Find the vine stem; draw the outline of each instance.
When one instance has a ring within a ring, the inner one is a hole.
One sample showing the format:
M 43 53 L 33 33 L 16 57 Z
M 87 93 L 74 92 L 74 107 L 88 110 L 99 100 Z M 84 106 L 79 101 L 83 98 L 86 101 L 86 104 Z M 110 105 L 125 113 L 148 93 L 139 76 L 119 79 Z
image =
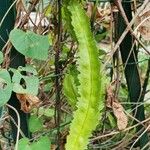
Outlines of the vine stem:
M 20 116 L 17 110 L 12 106 L 8 104 L 5 105 L 11 109 L 16 113 L 18 122 L 17 125 L 18 130 L 17 131 L 17 135 L 15 147 L 15 150 L 18 150 L 19 139 L 20 127 L 21 121 L 20 120 Z
M 61 0 L 57 0 L 57 16 L 58 20 L 56 37 L 57 37 L 56 41 L 55 50 L 55 76 L 56 74 L 55 80 L 56 96 L 55 114 L 55 122 L 57 129 L 57 134 L 56 139 L 58 148 L 57 146 L 57 149 L 59 150 L 60 148 L 60 128 L 61 112 L 61 105 L 60 90 L 61 92 L 60 77 L 57 75 L 60 74 L 60 63 L 59 63 L 61 48 L 62 35 L 61 30 L 62 22 L 61 5 L 62 1 Z

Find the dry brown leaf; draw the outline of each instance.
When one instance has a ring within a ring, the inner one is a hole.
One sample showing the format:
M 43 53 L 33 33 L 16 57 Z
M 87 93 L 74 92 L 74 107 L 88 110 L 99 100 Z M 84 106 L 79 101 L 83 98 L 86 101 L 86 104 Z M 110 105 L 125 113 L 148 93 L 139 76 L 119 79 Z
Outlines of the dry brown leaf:
M 33 108 L 38 107 L 39 107 L 40 101 L 38 97 L 36 96 L 31 95 L 27 94 L 16 94 L 18 100 L 20 101 L 21 105 L 21 110 L 25 112 L 25 113 L 29 113 Z
M 106 91 L 106 105 L 108 108 L 112 108 L 112 104 L 114 100 L 114 96 L 112 86 L 111 85 L 109 86 L 108 87 Z
M 126 128 L 128 123 L 128 119 L 125 113 L 124 114 L 124 109 L 121 104 L 117 101 L 114 95 L 113 88 L 112 86 L 113 82 L 112 84 L 108 86 L 106 93 L 107 93 L 106 96 L 107 94 L 106 99 L 106 105 L 107 107 L 112 109 L 113 111 L 113 113 L 117 120 L 117 125 L 119 130 L 122 130 Z
M 119 130 L 122 130 L 126 128 L 128 123 L 128 119 L 125 113 L 124 114 L 124 110 L 122 106 L 119 102 L 115 101 L 114 101 L 112 105 L 113 112 L 117 120 L 117 125 Z
M 110 16 L 111 12 L 110 6 L 104 7 L 105 8 L 97 7 L 96 8 L 95 7 L 93 2 L 88 2 L 86 6 L 86 11 L 87 15 L 91 18 L 92 15 L 94 11 L 94 8 L 96 12 L 96 14 L 95 18 L 98 19 L 98 18 L 101 19 Z
M 97 7 L 96 16 L 96 21 L 103 26 L 108 29 L 110 28 L 111 16 L 110 18 L 111 14 L 111 10 L 109 5 L 103 8 L 99 7 Z

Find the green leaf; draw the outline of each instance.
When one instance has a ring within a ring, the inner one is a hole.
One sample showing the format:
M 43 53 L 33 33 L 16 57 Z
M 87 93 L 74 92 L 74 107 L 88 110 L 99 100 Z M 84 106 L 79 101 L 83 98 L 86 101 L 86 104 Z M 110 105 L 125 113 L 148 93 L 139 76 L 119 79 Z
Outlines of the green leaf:
M 41 60 L 46 60 L 48 56 L 49 43 L 49 39 L 48 36 L 44 36 L 36 34 L 33 32 L 29 31 L 25 32 L 19 29 L 15 29 L 10 32 L 10 40 L 13 45 L 16 49 L 17 51 L 26 56 L 35 59 L 33 58 Z
M 10 98 L 12 91 L 12 85 L 10 75 L 8 71 L 4 69 L 0 69 L 0 107 L 7 103 L 7 102 Z
M 64 21 L 64 25 L 68 31 L 72 38 L 76 40 L 76 36 L 74 31 L 73 28 L 72 24 L 71 23 L 71 14 L 67 7 L 68 6 L 68 2 L 70 2 L 66 0 L 63 2 L 62 13 L 62 18 Z
M 26 94 L 37 95 L 38 93 L 39 80 L 37 76 L 36 77 L 37 73 L 37 72 L 34 68 L 30 66 L 25 66 L 27 67 L 18 67 L 18 70 L 10 68 L 12 69 L 10 69 L 13 73 L 12 79 L 13 85 L 13 91 L 17 93 L 24 94 Z M 21 81 L 22 79 L 24 83 L 22 85 Z M 30 76 L 24 75 L 26 74 L 30 74 Z
M 49 92 L 51 89 L 53 85 L 52 84 L 50 80 L 48 84 L 47 82 L 44 86 L 44 92 Z
M 29 139 L 27 138 L 23 138 L 19 140 L 18 149 L 19 150 L 32 150 L 29 144 Z
M 41 120 L 41 119 L 34 115 L 32 115 L 29 120 L 29 128 L 30 132 L 35 132 L 41 130 L 43 128 L 43 124 Z
M 46 136 L 44 136 L 40 138 L 37 142 L 33 142 L 31 145 L 32 150 L 51 150 L 51 143 L 48 137 Z
M 3 61 L 3 54 L 0 50 L 0 65 Z
M 77 90 L 74 84 L 74 80 L 72 76 L 68 74 L 66 74 L 64 79 L 63 86 L 64 95 L 66 96 L 69 104 L 73 107 L 77 106 L 76 105 L 77 99 Z
M 116 121 L 114 117 L 115 116 L 111 116 L 113 115 L 109 112 L 107 115 L 108 117 L 109 123 L 110 121 L 111 128 L 115 128 L 117 126 Z
M 106 55 L 107 54 L 105 50 L 101 49 L 99 49 L 99 55 L 101 56 L 102 55 Z
M 97 34 L 95 35 L 95 39 L 97 42 L 101 42 L 106 36 L 108 33 L 109 32 L 103 32 L 105 33 Z
M 37 141 L 30 143 L 28 138 L 23 138 L 19 140 L 18 150 L 51 150 L 51 143 L 48 137 L 46 136 L 42 136 L 44 137 L 39 137 L 41 138 L 37 140 L 39 141 Z
M 37 75 L 38 74 L 36 70 L 33 66 L 29 65 L 24 66 L 26 67 L 19 66 L 18 69 L 20 72 L 26 71 L 25 72 L 30 74 Z
M 53 6 L 49 5 L 44 9 L 44 13 L 46 17 L 50 17 L 52 9 L 52 7 Z
M 67 73 L 65 75 L 63 82 L 63 90 L 64 94 L 66 97 L 68 102 L 71 106 L 71 107 L 75 109 L 76 108 L 77 98 L 79 96 L 77 86 L 79 86 L 79 84 L 80 84 L 78 79 L 77 77 L 79 73 L 76 66 L 74 65 L 69 65 Z
M 46 108 L 40 107 L 38 111 L 38 113 L 41 117 L 43 115 L 47 117 L 53 117 L 55 113 L 55 110 L 50 108 Z

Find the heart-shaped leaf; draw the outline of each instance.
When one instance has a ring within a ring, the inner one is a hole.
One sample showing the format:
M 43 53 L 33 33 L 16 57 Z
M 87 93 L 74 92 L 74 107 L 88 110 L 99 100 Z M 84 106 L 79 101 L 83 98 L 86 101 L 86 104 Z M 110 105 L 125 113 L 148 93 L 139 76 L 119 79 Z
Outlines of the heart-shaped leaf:
M 7 102 L 10 98 L 12 91 L 12 85 L 10 75 L 8 71 L 4 69 L 0 69 L 0 107 L 7 103 Z
M 13 86 L 13 91 L 17 93 L 24 94 L 26 94 L 37 95 L 38 93 L 39 80 L 37 76 L 36 77 L 37 73 L 36 70 L 32 67 L 30 66 L 26 66 L 28 67 L 19 67 L 18 70 L 14 69 L 12 69 L 10 70 L 14 73 L 12 78 Z
M 44 36 L 36 34 L 33 32 L 29 31 L 25 32 L 19 29 L 13 29 L 10 34 L 10 40 L 13 45 L 16 49 L 18 51 L 22 54 L 26 56 L 35 59 L 33 58 L 41 60 L 46 60 L 48 56 L 49 43 L 49 39 L 48 36 Z

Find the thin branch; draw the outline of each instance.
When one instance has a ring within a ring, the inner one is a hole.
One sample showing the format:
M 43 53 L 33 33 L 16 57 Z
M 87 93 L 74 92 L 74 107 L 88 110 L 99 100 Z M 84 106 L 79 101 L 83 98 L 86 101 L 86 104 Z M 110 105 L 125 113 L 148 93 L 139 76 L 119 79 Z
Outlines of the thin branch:
M 18 130 L 17 131 L 17 135 L 15 147 L 15 150 L 18 150 L 19 137 L 20 129 L 20 117 L 18 112 L 15 108 L 8 104 L 6 104 L 6 106 L 13 110 L 16 114 L 18 122 L 17 125 Z
M 62 34 L 61 31 L 62 22 L 61 5 L 61 0 L 57 0 L 57 4 L 58 16 L 57 33 L 56 32 L 57 36 L 56 34 L 57 39 L 55 47 L 55 76 L 56 74 L 55 81 L 56 94 L 56 98 L 55 115 L 55 121 L 57 128 L 57 137 L 56 142 L 57 140 L 57 147 L 58 145 L 57 149 L 59 150 L 60 148 L 60 127 L 61 113 L 60 115 L 61 111 L 61 105 L 60 90 L 61 92 L 60 77 L 57 75 L 60 74 L 60 70 L 61 70 L 59 61 L 61 49 Z
M 116 6 L 117 6 L 125 22 L 129 30 L 134 37 L 137 42 L 139 42 L 139 43 L 150 56 L 150 53 L 145 46 L 137 37 L 131 27 L 130 25 L 129 27 L 129 22 L 125 13 L 124 9 L 123 8 L 120 0 L 116 0 L 115 3 L 116 1 Z
M 122 34 L 118 41 L 115 45 L 115 46 L 112 50 L 109 57 L 105 63 L 104 67 L 102 68 L 105 68 L 105 67 L 112 57 L 122 42 L 125 37 L 129 31 L 129 30 L 135 22 L 136 19 L 141 12 L 149 2 L 149 0 L 145 0 L 143 4 L 140 8 L 138 12 L 135 14 L 133 18 L 128 25 Z M 102 69 L 104 70 L 106 69 Z
M 6 17 L 15 4 L 17 1 L 18 0 L 15 0 L 11 5 L 3 17 L 0 22 L 0 29 Z
M 127 128 L 121 131 L 116 131 L 103 135 L 101 135 L 91 139 L 91 142 L 93 142 L 97 140 L 99 140 L 106 137 L 118 134 L 122 132 L 125 132 L 134 128 L 140 125 L 142 124 L 140 123 L 145 123 L 149 121 L 150 121 L 150 118 L 148 118 L 143 121 L 141 121 L 141 122 Z
M 138 136 L 138 137 L 134 142 L 130 148 L 130 150 L 132 150 L 134 146 L 137 142 L 137 140 L 138 142 L 140 138 L 150 129 L 150 125 L 141 133 L 142 134 Z

